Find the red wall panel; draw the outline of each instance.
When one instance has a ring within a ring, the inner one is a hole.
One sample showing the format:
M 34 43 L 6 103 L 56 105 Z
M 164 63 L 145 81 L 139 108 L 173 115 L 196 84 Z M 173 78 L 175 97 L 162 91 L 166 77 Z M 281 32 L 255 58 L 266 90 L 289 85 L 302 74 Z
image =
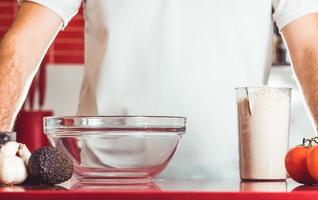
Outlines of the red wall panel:
M 79 13 L 74 17 L 65 30 L 59 33 L 56 39 L 49 49 L 47 53 L 49 63 L 77 63 L 81 64 L 84 63 L 84 21 L 82 9 L 80 9 Z M 18 6 L 15 0 L 0 0 L 0 39 L 5 33 L 11 25 L 18 10 Z

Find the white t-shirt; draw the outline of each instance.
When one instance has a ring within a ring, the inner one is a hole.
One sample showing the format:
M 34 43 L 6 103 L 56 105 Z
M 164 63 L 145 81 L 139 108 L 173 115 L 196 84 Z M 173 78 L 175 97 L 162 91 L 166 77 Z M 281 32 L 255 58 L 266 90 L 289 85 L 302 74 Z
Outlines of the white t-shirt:
M 306 14 L 318 12 L 318 0 L 149 0 L 86 0 L 84 4 L 85 12 L 85 74 L 80 96 L 79 114 L 84 115 L 178 115 L 187 117 L 187 131 L 175 156 L 162 176 L 194 178 L 215 178 L 238 177 L 238 161 L 237 120 L 234 88 L 240 86 L 257 86 L 266 84 L 270 70 L 271 62 L 273 27 L 273 18 L 281 29 L 295 19 Z M 48 7 L 62 17 L 65 26 L 78 10 L 82 0 L 59 1 L 55 0 L 30 0 Z M 272 15 L 272 6 L 275 11 Z

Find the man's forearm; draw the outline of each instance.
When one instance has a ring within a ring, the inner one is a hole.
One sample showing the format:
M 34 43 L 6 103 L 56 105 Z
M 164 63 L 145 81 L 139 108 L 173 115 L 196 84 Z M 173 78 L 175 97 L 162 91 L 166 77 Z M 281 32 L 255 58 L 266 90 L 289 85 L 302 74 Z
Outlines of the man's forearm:
M 19 10 L 18 14 L 12 26 L 6 34 L 0 44 L 0 131 L 8 131 L 12 129 L 15 118 L 24 100 L 32 80 L 39 64 L 52 41 L 59 31 L 62 25 L 62 19 L 55 13 L 47 8 L 35 3 L 29 2 L 25 2 Z
M 318 46 L 316 47 L 312 46 L 314 47 L 310 47 L 302 49 L 302 53 L 294 59 L 294 69 L 301 87 L 304 96 L 309 110 L 316 129 L 317 131 L 318 129 Z
M 17 55 L 19 55 L 19 51 L 16 42 L 11 42 L 9 37 L 5 37 L 2 41 L 0 45 L 0 131 L 10 131 L 12 128 L 15 116 L 19 107 L 19 102 L 23 89 L 27 75 L 26 68 L 22 66 L 20 60 Z
M 282 31 L 290 53 L 292 59 L 293 67 L 306 101 L 309 110 L 313 121 L 315 124 L 316 132 L 318 129 L 318 13 L 313 13 L 302 17 L 295 20 L 290 24 L 285 27 Z

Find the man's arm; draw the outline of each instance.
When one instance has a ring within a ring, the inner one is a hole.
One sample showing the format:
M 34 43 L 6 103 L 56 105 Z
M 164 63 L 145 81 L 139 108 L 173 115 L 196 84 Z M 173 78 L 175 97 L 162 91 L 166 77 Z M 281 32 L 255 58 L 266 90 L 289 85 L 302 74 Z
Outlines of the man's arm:
M 297 19 L 288 25 L 282 30 L 284 38 L 287 44 L 291 57 L 294 69 L 295 72 L 301 87 L 308 106 L 313 118 L 315 124 L 316 132 L 318 132 L 318 14 L 310 14 Z
M 0 44 L 0 131 L 11 131 L 16 116 L 25 98 L 26 93 L 34 76 L 36 69 L 52 41 L 56 36 L 62 25 L 62 20 L 58 15 L 46 8 L 35 3 L 25 2 L 22 5 L 12 26 L 4 36 Z

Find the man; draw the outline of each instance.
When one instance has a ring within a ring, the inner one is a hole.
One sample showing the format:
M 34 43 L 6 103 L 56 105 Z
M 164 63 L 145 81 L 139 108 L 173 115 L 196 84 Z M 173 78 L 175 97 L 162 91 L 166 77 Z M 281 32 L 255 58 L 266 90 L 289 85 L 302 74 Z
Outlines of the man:
M 273 17 L 287 42 L 295 70 L 315 121 L 318 120 L 318 59 L 318 0 L 312 0 L 136 0 L 85 0 L 84 4 L 85 12 L 85 74 L 81 90 L 78 115 L 179 115 L 188 117 L 187 132 L 174 159 L 162 176 L 196 178 L 223 178 L 237 176 L 238 153 L 237 148 L 237 130 L 234 97 L 234 86 L 257 86 L 266 84 L 270 69 L 273 31 L 272 22 Z M 0 131 L 10 130 L 39 63 L 57 33 L 66 26 L 80 6 L 81 0 L 56 1 L 52 0 L 27 0 L 21 2 L 21 7 L 14 23 L 3 39 L 0 49 Z

